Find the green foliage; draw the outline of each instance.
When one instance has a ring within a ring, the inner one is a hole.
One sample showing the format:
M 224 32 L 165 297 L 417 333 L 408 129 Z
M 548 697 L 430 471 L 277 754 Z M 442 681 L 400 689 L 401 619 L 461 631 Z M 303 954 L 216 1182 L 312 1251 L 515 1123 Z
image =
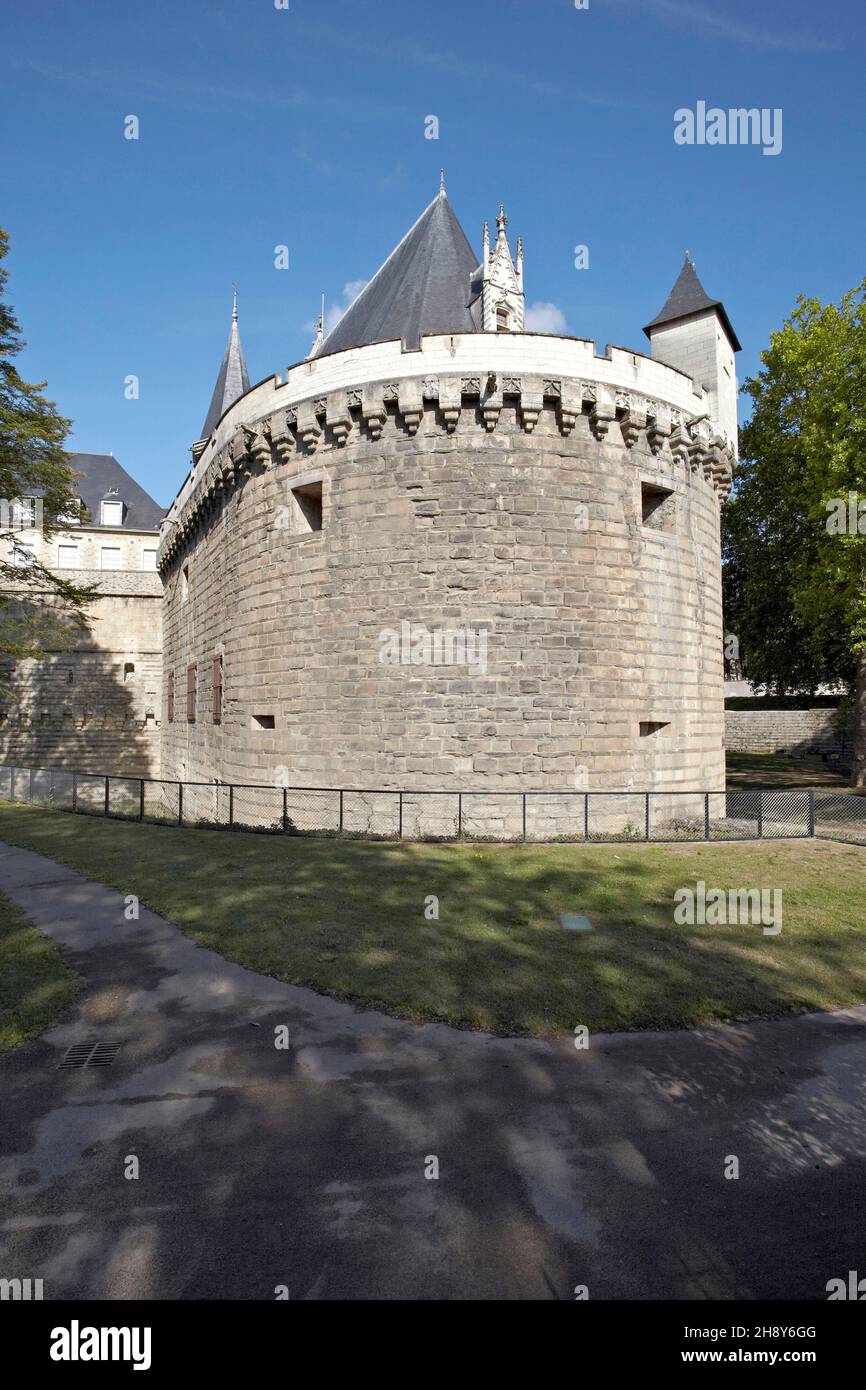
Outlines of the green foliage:
M 44 534 L 49 537 L 60 519 L 73 513 L 76 503 L 75 476 L 63 447 L 70 424 L 43 395 L 44 383 L 33 384 L 22 379 L 12 360 L 24 346 L 16 316 L 3 297 L 8 274 L 2 263 L 8 251 L 8 235 L 0 228 L 0 497 L 8 504 L 28 496 L 42 498 Z M 15 660 L 28 656 L 40 656 L 49 645 L 53 648 L 69 646 L 86 626 L 86 608 L 96 592 L 61 579 L 37 560 L 23 567 L 16 563 L 11 548 L 17 535 L 4 518 L 0 550 L 0 659 Z
M 820 684 L 841 682 L 852 689 L 857 674 L 858 654 L 866 644 L 866 533 L 834 533 L 828 526 L 832 502 L 853 493 L 866 502 L 866 281 L 833 306 L 803 297 L 762 356 L 763 369 L 743 387 L 754 403 L 753 415 L 741 435 L 742 455 L 736 490 L 723 516 L 723 553 L 725 565 L 726 627 L 739 637 L 749 679 L 776 692 L 815 690 Z

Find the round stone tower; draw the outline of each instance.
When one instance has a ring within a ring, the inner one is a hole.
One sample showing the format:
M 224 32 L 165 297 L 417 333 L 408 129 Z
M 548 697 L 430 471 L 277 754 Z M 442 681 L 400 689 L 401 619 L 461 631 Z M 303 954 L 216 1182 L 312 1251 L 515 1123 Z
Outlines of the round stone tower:
M 158 564 L 165 585 L 163 775 L 186 781 L 427 791 L 720 790 L 724 787 L 723 666 L 719 508 L 730 487 L 736 437 L 725 379 L 738 345 L 720 303 L 707 299 L 688 260 L 688 285 L 648 327 L 654 357 L 614 347 L 599 356 L 592 341 L 525 331 L 522 254 L 512 262 L 502 212 L 493 249 L 485 227 L 483 261 L 477 262 L 442 190 L 327 340 L 321 332 L 310 359 L 241 393 L 193 450 L 194 466 L 164 521 Z M 246 377 L 235 321 L 220 377 Z M 698 343 L 699 370 L 685 374 L 689 343 Z

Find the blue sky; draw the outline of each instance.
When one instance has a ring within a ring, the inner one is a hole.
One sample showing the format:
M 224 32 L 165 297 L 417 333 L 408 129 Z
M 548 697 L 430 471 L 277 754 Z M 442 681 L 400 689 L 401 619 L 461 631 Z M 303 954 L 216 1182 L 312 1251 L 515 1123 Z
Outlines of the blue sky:
M 866 224 L 864 52 L 866 5 L 856 0 L 590 0 L 586 11 L 569 0 L 294 0 L 283 10 L 271 0 L 40 0 L 5 0 L 0 122 L 4 174 L 0 221 L 12 237 L 10 295 L 29 345 L 19 364 L 75 422 L 71 448 L 112 452 L 160 502 L 168 503 L 188 470 L 189 450 L 204 420 L 229 325 L 232 281 L 238 284 L 241 332 L 253 382 L 307 355 L 321 291 L 333 315 L 349 284 L 367 280 L 433 196 L 444 164 L 450 200 L 477 252 L 483 223 L 505 201 L 512 235 L 525 237 L 527 302 L 556 306 L 571 334 L 645 349 L 642 325 L 658 313 L 689 247 L 707 291 L 724 302 L 741 340 L 740 380 L 756 370 L 760 351 L 802 292 L 833 300 L 866 276 L 863 229 Z M 783 149 L 775 158 L 752 146 L 677 146 L 673 112 L 702 100 L 711 105 L 783 109 Z M 123 139 L 124 117 L 140 118 L 140 140 Z M 274 269 L 274 246 L 289 246 L 290 269 Z M 573 268 L 577 244 L 589 246 L 590 269 Z M 140 399 L 125 399 L 124 378 L 139 376 Z M 439 140 L 424 139 L 428 115 L 439 117 Z

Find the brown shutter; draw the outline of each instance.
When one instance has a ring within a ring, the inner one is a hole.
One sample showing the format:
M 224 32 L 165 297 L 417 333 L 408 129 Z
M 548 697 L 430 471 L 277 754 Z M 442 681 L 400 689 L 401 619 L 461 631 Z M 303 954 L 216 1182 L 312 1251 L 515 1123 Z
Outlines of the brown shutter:
M 222 703 L 223 659 L 221 655 L 215 655 L 213 659 L 213 721 L 216 725 L 221 723 Z
M 173 722 L 174 718 L 174 686 L 173 673 L 169 673 L 167 679 L 167 718 L 169 723 Z
M 197 673 L 195 664 L 190 664 L 187 668 L 187 721 L 193 724 L 196 720 L 196 699 Z

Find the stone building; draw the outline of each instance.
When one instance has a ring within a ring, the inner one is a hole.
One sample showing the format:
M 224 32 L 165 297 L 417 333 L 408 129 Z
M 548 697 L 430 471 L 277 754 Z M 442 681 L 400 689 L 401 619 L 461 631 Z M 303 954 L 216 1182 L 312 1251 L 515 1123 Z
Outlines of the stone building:
M 39 526 L 38 498 L 23 499 L 15 505 L 26 514 L 16 519 L 16 562 L 25 566 L 30 556 L 74 583 L 97 586 L 100 596 L 88 611 L 88 631 L 68 650 L 51 651 L 41 661 L 22 661 L 9 671 L 0 703 L 0 764 L 151 776 L 159 767 L 159 725 L 161 704 L 162 586 L 156 565 L 160 521 L 164 510 L 142 489 L 111 454 L 72 454 L 71 465 L 78 475 L 79 512 L 47 540 Z
M 734 355 L 739 345 L 722 304 L 705 294 L 689 257 L 660 315 L 646 326 L 651 354 L 525 329 L 523 247 L 512 257 L 503 209 L 492 241 L 485 225 L 479 262 L 442 188 L 327 338 L 321 332 L 308 359 L 249 388 L 235 324 L 218 385 L 220 416 L 211 411 L 190 472 L 162 522 L 158 563 L 164 585 L 163 775 L 193 781 L 432 790 L 721 789 L 724 785 L 723 662 L 719 509 L 730 488 L 737 438 Z

